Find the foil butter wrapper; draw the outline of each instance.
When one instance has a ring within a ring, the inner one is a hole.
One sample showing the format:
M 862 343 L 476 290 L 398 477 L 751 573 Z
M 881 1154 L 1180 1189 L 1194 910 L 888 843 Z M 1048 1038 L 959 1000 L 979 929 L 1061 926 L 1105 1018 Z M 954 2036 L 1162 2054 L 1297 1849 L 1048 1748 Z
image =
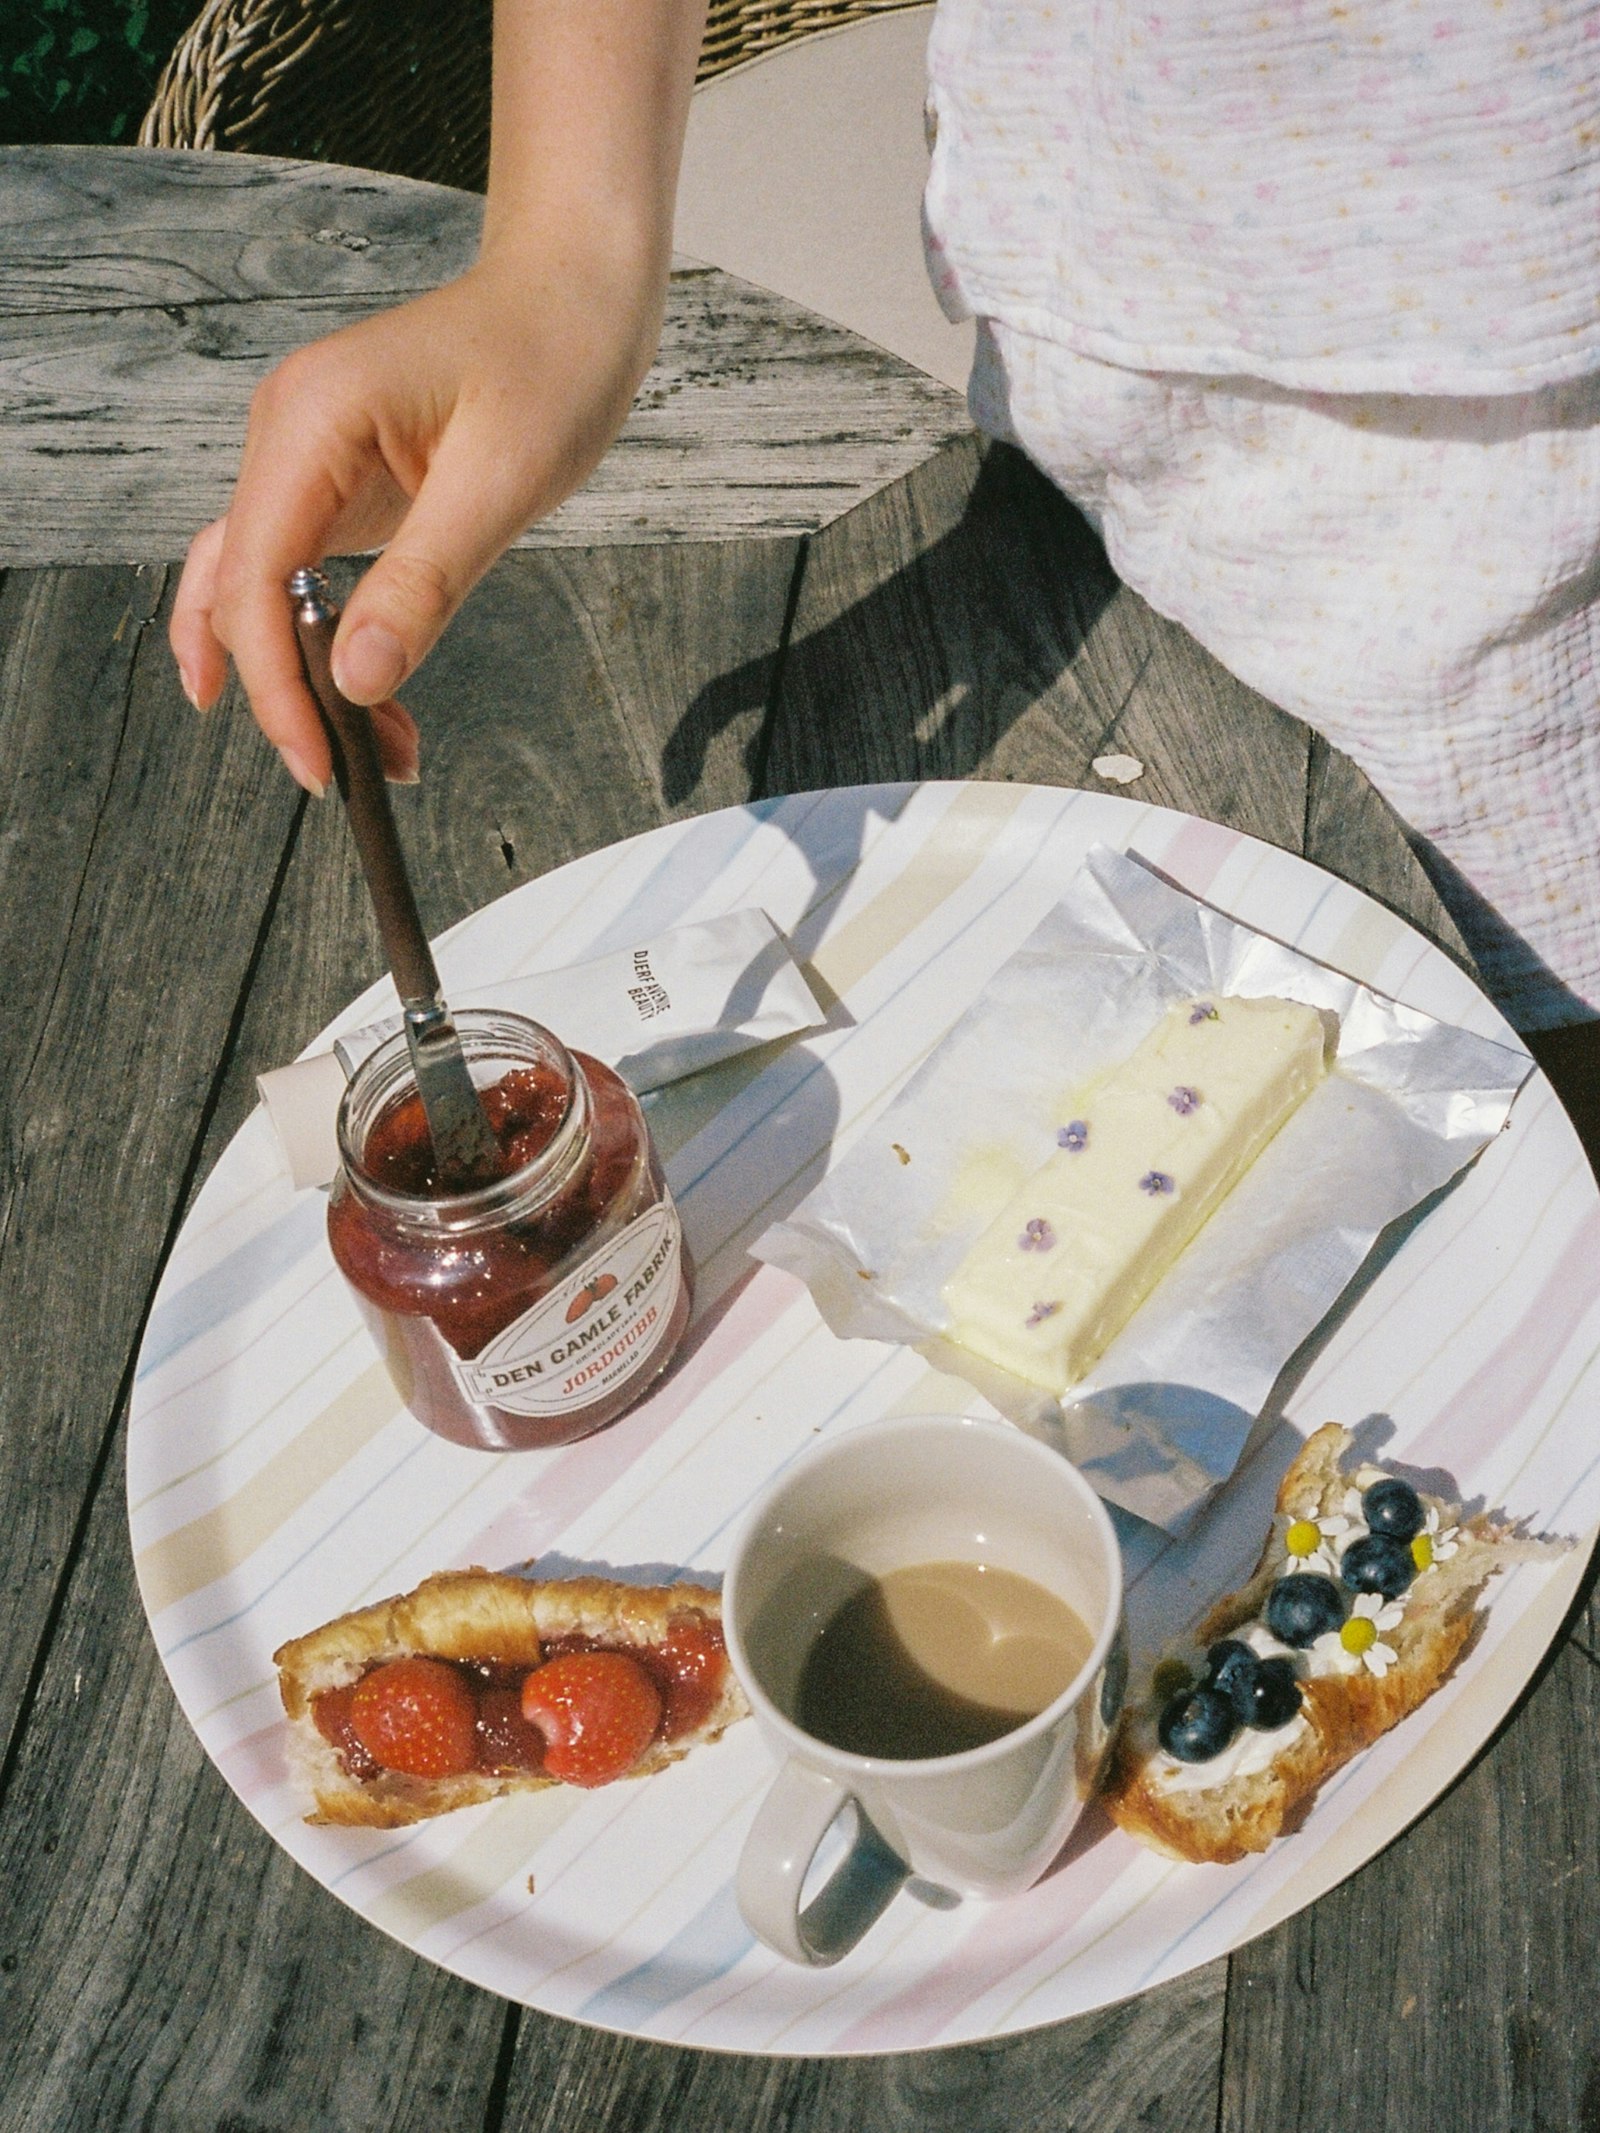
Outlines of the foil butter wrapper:
M 1231 1473 L 1282 1369 L 1327 1319 L 1383 1232 L 1442 1189 L 1500 1130 L 1533 1063 L 1522 1049 L 1475 1036 L 1396 1002 L 1211 909 L 1134 858 L 1097 846 L 1067 894 L 995 976 L 871 1128 L 801 1205 L 757 1240 L 754 1255 L 801 1277 L 834 1334 L 908 1344 L 979 1390 L 1001 1414 L 1061 1448 L 1112 1504 L 1176 1532 Z M 1059 1400 L 945 1340 L 943 1285 L 1016 1188 L 1055 1152 L 1055 1133 L 1084 1083 L 1129 1055 L 1175 1000 L 1221 995 L 1289 998 L 1336 1014 L 1339 1038 L 1327 1078 L 1296 1111 L 1088 1373 Z

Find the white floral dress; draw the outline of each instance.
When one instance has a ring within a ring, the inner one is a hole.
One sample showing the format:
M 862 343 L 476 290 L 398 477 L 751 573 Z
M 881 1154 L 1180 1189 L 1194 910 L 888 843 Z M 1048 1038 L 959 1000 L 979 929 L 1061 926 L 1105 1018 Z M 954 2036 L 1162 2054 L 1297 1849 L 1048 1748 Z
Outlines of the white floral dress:
M 981 320 L 971 400 L 980 426 L 1020 444 L 1094 519 L 1123 577 L 1265 695 L 1311 722 L 1359 761 L 1406 819 L 1512 1021 L 1529 1030 L 1600 1014 L 1600 13 L 1591 0 L 1278 0 L 1247 7 L 1236 0 L 940 0 L 930 45 L 930 116 L 936 138 L 925 206 L 930 266 L 947 311 Z

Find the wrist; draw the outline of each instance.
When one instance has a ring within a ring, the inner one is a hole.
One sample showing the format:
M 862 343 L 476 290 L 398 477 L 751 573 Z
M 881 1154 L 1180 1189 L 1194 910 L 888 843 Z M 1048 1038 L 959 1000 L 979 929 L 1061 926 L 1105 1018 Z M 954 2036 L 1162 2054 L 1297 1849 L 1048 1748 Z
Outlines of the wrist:
M 527 182 L 491 196 L 486 209 L 476 265 L 486 275 L 527 291 L 565 284 L 624 292 L 664 284 L 671 261 L 672 206 L 625 195 L 606 197 L 592 189 Z
M 596 385 L 603 374 L 624 382 L 629 398 L 653 360 L 660 335 L 670 264 L 670 239 L 586 219 L 557 222 L 555 237 L 542 217 L 535 230 L 486 231 L 479 257 L 467 276 L 473 309 L 482 321 L 495 321 L 539 350 L 539 361 L 564 373 L 587 371 Z

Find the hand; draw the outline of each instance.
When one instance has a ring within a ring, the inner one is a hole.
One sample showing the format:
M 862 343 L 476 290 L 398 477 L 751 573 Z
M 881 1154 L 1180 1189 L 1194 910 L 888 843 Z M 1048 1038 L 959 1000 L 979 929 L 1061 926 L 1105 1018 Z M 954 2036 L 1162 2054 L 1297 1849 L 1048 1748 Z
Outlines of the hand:
M 298 782 L 320 798 L 332 773 L 327 739 L 301 669 L 286 586 L 293 568 L 335 554 L 384 547 L 348 602 L 333 647 L 334 678 L 350 700 L 370 706 L 387 774 L 406 781 L 417 777 L 417 727 L 395 698 L 473 585 L 521 530 L 554 507 L 587 476 L 613 437 L 655 349 L 664 294 L 665 262 L 656 249 L 613 260 L 591 231 L 570 230 L 559 246 L 488 253 L 459 281 L 295 352 L 256 390 L 232 507 L 192 542 L 176 598 L 169 636 L 187 695 L 202 709 L 222 692 L 230 653 L 259 723 Z

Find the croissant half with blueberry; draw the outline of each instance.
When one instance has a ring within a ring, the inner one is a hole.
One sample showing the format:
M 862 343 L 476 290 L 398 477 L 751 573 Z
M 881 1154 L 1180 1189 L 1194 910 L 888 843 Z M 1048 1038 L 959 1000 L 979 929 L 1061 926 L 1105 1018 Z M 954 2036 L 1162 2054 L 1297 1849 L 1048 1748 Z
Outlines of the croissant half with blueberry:
M 1226 1864 L 1264 1850 L 1281 1834 L 1300 1825 L 1325 1779 L 1414 1710 L 1446 1679 L 1474 1636 L 1477 1598 L 1496 1570 L 1564 1549 L 1565 1543 L 1529 1539 L 1490 1513 L 1463 1520 L 1457 1507 L 1372 1464 L 1350 1465 L 1351 1435 L 1331 1422 L 1311 1436 L 1281 1482 L 1272 1528 L 1251 1581 L 1213 1606 L 1184 1643 L 1159 1660 L 1142 1696 L 1125 1711 L 1109 1763 L 1104 1798 L 1114 1820 L 1143 1842 L 1182 1860 Z
M 476 1568 L 433 1575 L 413 1592 L 350 1613 L 286 1644 L 274 1655 L 289 1726 L 291 1771 L 316 1804 L 309 1821 L 393 1828 L 512 1792 L 562 1784 L 590 1788 L 655 1771 L 723 1732 L 747 1707 L 726 1661 L 717 1591 L 697 1586 L 638 1587 L 596 1577 L 540 1581 Z

